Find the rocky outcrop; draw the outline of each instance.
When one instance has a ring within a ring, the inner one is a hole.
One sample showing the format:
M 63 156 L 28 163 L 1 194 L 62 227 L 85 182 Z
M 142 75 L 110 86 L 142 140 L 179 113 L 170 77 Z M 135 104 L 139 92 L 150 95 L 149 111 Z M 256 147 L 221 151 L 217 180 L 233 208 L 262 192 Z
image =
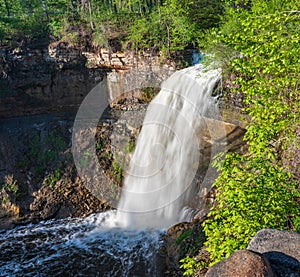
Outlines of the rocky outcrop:
M 65 48 L 65 58 L 51 56 L 47 48 L 42 49 L 27 49 L 23 50 L 19 49 L 3 49 L 0 53 L 0 61 L 2 69 L 2 75 L 0 81 L 1 99 L 0 117 L 7 117 L 28 115 L 71 110 L 77 107 L 82 101 L 87 93 L 98 83 L 103 79 L 109 69 L 105 68 L 90 69 L 85 66 L 86 58 L 76 49 L 71 50 Z
M 87 61 L 87 66 L 91 68 L 95 68 L 103 66 L 110 66 L 115 69 L 127 69 L 136 67 L 145 68 L 151 66 L 156 66 L 164 64 L 164 67 L 175 68 L 175 63 L 170 61 L 165 60 L 163 61 L 159 53 L 155 52 L 150 52 L 136 53 L 135 51 L 131 51 L 127 50 L 122 52 L 120 48 L 101 48 L 96 51 L 92 52 L 82 51 L 82 55 L 86 57 Z M 50 46 L 52 55 L 60 55 L 58 50 L 54 47 Z
M 250 242 L 246 250 L 241 250 L 234 253 L 227 259 L 220 262 L 211 267 L 207 272 L 205 276 L 208 277 L 220 276 L 229 277 L 273 276 L 285 277 L 300 276 L 300 234 L 294 232 L 282 231 L 271 229 L 263 229 L 256 234 Z
M 141 89 L 145 89 L 153 87 L 155 88 L 159 88 L 160 84 L 171 75 L 174 71 L 174 69 L 167 66 L 160 66 L 156 64 L 152 65 L 149 65 L 133 67 L 128 70 L 114 70 L 107 74 L 107 79 L 109 91 L 109 100 L 112 101 L 129 93 L 134 92 L 135 96 L 139 96 L 139 92 Z
M 96 211 L 104 211 L 111 208 L 98 199 L 89 191 L 78 177 L 73 181 L 65 175 L 52 186 L 46 185 L 48 184 L 43 185 L 41 189 L 33 193 L 34 201 L 30 205 L 30 214 L 26 217 L 31 221 L 37 221 L 55 218 L 77 217 L 86 216 Z
M 269 260 L 272 267 L 274 271 L 278 276 L 282 276 L 286 277 L 291 276 L 300 276 L 300 234 L 294 232 L 282 231 L 271 229 L 264 229 L 259 231 L 255 236 L 250 242 L 247 249 L 260 253 Z
M 94 169 L 92 177 L 98 188 L 103 189 L 103 194 L 96 195 L 76 169 L 72 155 L 71 147 L 72 143 L 72 130 L 75 113 L 66 113 L 39 115 L 17 118 L 4 119 L 0 120 L 0 179 L 3 183 L 0 188 L 0 195 L 4 197 L 0 198 L 0 227 L 12 227 L 11 221 L 17 224 L 54 218 L 61 218 L 71 216 L 84 216 L 93 212 L 102 211 L 112 207 L 108 203 L 110 193 L 114 187 L 120 188 L 123 176 L 135 145 L 135 141 L 142 124 L 147 105 L 148 95 L 144 95 L 146 99 L 129 97 L 111 104 L 112 108 L 108 107 L 105 114 L 96 127 L 96 134 L 92 138 L 95 148 L 98 167 L 94 166 L 90 157 L 83 156 L 80 161 L 84 167 L 90 166 Z M 84 146 L 87 142 L 88 130 L 83 130 L 80 143 Z M 100 168 L 99 173 L 95 168 Z
M 164 240 L 164 244 L 161 249 L 160 254 L 165 257 L 166 271 L 164 276 L 182 276 L 184 270 L 180 266 L 180 260 L 187 255 L 191 255 L 192 256 L 202 247 L 205 240 L 205 236 L 200 221 L 195 221 L 193 222 L 185 222 L 179 223 L 169 228 L 165 236 Z
M 136 140 L 141 129 L 148 104 L 140 98 L 131 97 L 127 94 L 127 98 L 122 99 L 111 104 L 112 108 L 108 109 L 105 118 L 101 121 L 97 127 L 96 141 L 97 145 L 97 153 L 99 162 L 107 177 L 116 181 L 121 185 L 121 183 L 128 167 L 132 155 L 135 148 Z M 121 172 L 118 172 L 118 167 L 120 168 Z
M 28 115 L 71 110 L 76 110 L 85 97 L 91 90 L 96 85 L 111 71 L 108 80 L 108 85 L 110 89 L 110 95 L 112 100 L 123 93 L 143 87 L 157 86 L 174 71 L 174 65 L 169 65 L 161 66 L 160 56 L 149 54 L 139 55 L 131 51 L 127 51 L 126 53 L 116 52 L 106 49 L 100 49 L 94 52 L 85 52 L 81 49 L 71 47 L 65 42 L 51 43 L 47 48 L 35 49 L 16 49 L 4 48 L 0 50 L 0 117 L 7 117 Z
M 275 276 L 270 266 L 269 261 L 259 254 L 248 250 L 240 250 L 231 255 L 229 258 L 216 264 L 208 270 L 205 276 L 208 277 L 221 277 L 219 276 L 226 277 L 271 277 Z
M 8 227 L 12 226 L 11 221 L 15 224 L 42 220 L 52 218 L 61 218 L 71 216 L 83 216 L 96 211 L 106 210 L 108 207 L 104 202 L 96 198 L 84 185 L 78 177 L 73 163 L 71 151 L 71 131 L 74 118 L 74 114 L 56 114 L 0 120 L 0 177 L 1 181 L 0 194 L 0 227 Z

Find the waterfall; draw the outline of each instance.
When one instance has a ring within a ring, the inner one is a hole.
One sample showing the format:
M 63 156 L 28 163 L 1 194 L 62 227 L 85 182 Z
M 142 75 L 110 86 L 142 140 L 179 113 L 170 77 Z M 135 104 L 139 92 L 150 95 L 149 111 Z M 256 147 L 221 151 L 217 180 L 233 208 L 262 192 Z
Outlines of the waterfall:
M 207 134 L 208 126 L 207 118 L 220 119 L 216 99 L 212 95 L 220 80 L 220 70 L 205 70 L 203 66 L 197 65 L 174 73 L 170 78 L 163 83 L 161 91 L 149 105 L 137 143 L 125 180 L 117 211 L 110 211 L 92 215 L 86 218 L 72 218 L 60 220 L 52 220 L 20 227 L 7 231 L 0 231 L 0 276 L 66 276 L 147 276 L 154 277 L 165 276 L 165 262 L 161 257 L 160 252 L 166 227 L 187 219 L 191 214 L 189 207 L 192 197 L 198 194 L 205 185 L 205 180 L 213 179 L 210 171 L 205 168 L 200 188 L 196 181 L 199 171 L 199 161 L 203 164 L 202 152 L 206 151 L 207 140 L 215 141 L 224 134 L 218 130 L 210 130 L 210 135 L 203 144 L 203 133 Z M 93 92 L 79 116 L 76 127 L 79 135 L 87 128 L 94 130 L 93 125 L 99 121 L 98 112 L 100 103 L 104 109 L 107 102 L 101 102 L 105 85 L 101 83 L 100 89 Z M 94 147 L 95 135 L 93 131 L 89 141 L 86 136 L 82 150 L 86 151 L 86 140 Z M 87 176 L 92 176 L 96 174 L 92 167 L 87 167 Z M 218 148 L 210 150 L 211 157 L 218 152 Z M 80 145 L 74 138 L 74 152 Z M 78 172 L 86 167 L 78 165 Z M 78 158 L 84 152 L 78 151 Z
M 182 215 L 183 208 L 189 201 L 196 190 L 194 179 L 198 168 L 201 146 L 199 134 L 205 126 L 204 117 L 214 117 L 219 114 L 216 101 L 212 94 L 220 80 L 220 70 L 205 70 L 203 65 L 198 65 L 176 72 L 163 83 L 161 90 L 149 105 L 130 165 L 127 171 L 121 196 L 118 206 L 117 221 L 120 225 L 128 228 L 149 227 L 167 227 L 178 222 Z

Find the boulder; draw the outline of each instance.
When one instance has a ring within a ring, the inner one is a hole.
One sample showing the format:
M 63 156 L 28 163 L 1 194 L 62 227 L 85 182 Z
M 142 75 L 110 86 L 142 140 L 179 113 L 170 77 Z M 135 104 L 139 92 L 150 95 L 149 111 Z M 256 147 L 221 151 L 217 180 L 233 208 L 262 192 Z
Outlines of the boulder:
M 216 264 L 208 270 L 205 276 L 208 277 L 221 277 L 219 276 L 226 277 L 263 277 L 263 276 L 267 277 L 275 276 L 269 263 L 268 260 L 261 255 L 257 253 L 253 252 L 249 250 L 239 250 L 231 255 L 228 259 L 222 261 Z
M 164 241 L 163 247 L 161 249 L 160 254 L 165 257 L 166 271 L 164 276 L 182 276 L 184 270 L 180 266 L 180 260 L 188 255 L 192 256 L 199 251 L 199 250 L 203 245 L 205 238 L 201 221 L 196 220 L 192 222 L 182 222 L 175 225 L 169 228 L 165 236 Z
M 98 211 L 104 211 L 110 209 L 110 207 L 92 195 L 78 177 L 72 183 L 70 176 L 64 176 L 52 187 L 46 184 L 44 184 L 38 191 L 34 193 L 34 201 L 30 205 L 31 219 L 45 220 L 53 218 L 60 219 L 60 218 L 85 216 Z
M 260 253 L 269 260 L 274 272 L 279 276 L 300 276 L 300 234 L 295 232 L 282 231 L 271 229 L 261 229 L 250 242 L 247 249 Z

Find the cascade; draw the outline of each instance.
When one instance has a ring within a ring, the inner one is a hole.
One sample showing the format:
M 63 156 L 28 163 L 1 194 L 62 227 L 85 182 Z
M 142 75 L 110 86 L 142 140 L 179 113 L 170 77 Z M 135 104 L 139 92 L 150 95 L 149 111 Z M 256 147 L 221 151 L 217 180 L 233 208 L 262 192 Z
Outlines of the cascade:
M 40 276 L 62 276 L 66 275 L 91 276 L 164 276 L 164 261 L 160 262 L 158 253 L 163 241 L 162 237 L 167 227 L 180 221 L 186 220 L 189 213 L 188 207 L 192 196 L 200 190 L 195 181 L 201 157 L 202 146 L 201 139 L 201 130 L 207 127 L 205 118 L 220 119 L 215 97 L 211 96 L 220 80 L 220 70 L 205 71 L 202 65 L 198 65 L 176 72 L 162 84 L 161 91 L 149 105 L 133 156 L 128 169 L 117 211 L 111 211 L 93 215 L 86 218 L 52 220 L 33 225 L 23 226 L 7 231 L 0 231 L 0 251 L 3 257 L 0 262 L 0 276 L 36 276 L 37 272 Z M 86 120 L 90 125 L 92 116 Z M 89 109 L 89 115 L 93 115 L 93 110 Z M 206 175 L 211 178 L 209 171 Z M 203 179 L 201 186 L 206 183 Z M 212 156 L 217 153 L 212 151 Z
M 176 72 L 162 84 L 161 91 L 149 105 L 131 162 L 126 176 L 122 193 L 118 206 L 117 222 L 122 226 L 134 228 L 141 227 L 167 227 L 179 221 L 183 209 L 196 189 L 194 180 L 198 167 L 201 147 L 198 135 L 205 126 L 204 116 L 215 118 L 219 115 L 216 100 L 212 94 L 220 80 L 220 70 L 211 70 L 205 71 L 203 65 L 196 65 Z

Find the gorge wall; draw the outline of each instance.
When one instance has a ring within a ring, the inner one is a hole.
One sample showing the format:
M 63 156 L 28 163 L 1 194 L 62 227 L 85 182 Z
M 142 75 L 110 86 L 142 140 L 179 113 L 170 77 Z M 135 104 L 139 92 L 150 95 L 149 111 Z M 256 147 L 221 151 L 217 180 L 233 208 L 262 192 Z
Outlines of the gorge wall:
M 81 49 L 69 47 L 65 42 L 53 43 L 46 47 L 36 49 L 4 48 L 0 50 L 0 99 L 1 103 L 0 110 L 0 117 L 5 118 L 15 116 L 19 116 L 71 110 L 76 111 L 81 102 L 91 89 L 108 75 L 108 81 L 111 93 L 111 99 L 124 92 L 147 86 L 156 86 L 173 72 L 176 67 L 172 64 L 162 66 L 161 61 L 159 56 L 150 54 L 138 55 L 131 51 L 124 53 L 103 49 L 93 52 L 85 52 Z
M 0 185 L 0 227 L 11 227 L 11 218 L 16 224 L 52 218 L 60 218 L 70 216 L 83 216 L 95 211 L 107 209 L 107 205 L 92 195 L 77 176 L 71 153 L 71 139 L 73 122 L 78 108 L 87 94 L 106 77 L 110 95 L 110 101 L 127 92 L 133 91 L 135 95 L 140 94 L 140 88 L 152 86 L 156 87 L 174 71 L 174 67 L 170 65 L 161 66 L 160 57 L 149 54 L 137 55 L 133 52 L 122 53 L 104 49 L 94 52 L 85 52 L 80 49 L 70 47 L 65 43 L 61 42 L 52 44 L 47 47 L 20 49 L 1 48 L 0 53 Z M 111 171 L 113 159 L 109 157 L 104 163 L 104 168 L 108 164 L 108 175 L 116 175 L 115 169 Z M 127 109 L 131 104 L 126 103 L 123 109 Z M 103 154 L 107 149 L 103 148 L 99 155 Z
M 69 46 L 62 42 L 39 49 L 1 49 L 0 54 L 1 75 L 0 84 L 0 179 L 1 191 L 0 224 L 10 227 L 8 217 L 15 216 L 14 224 L 71 216 L 84 216 L 93 212 L 109 208 L 104 199 L 98 199 L 89 192 L 78 175 L 72 158 L 71 147 L 72 128 L 76 112 L 82 101 L 94 86 L 106 78 L 109 91 L 110 110 L 99 123 L 95 139 L 97 156 L 107 178 L 120 184 L 125 173 L 124 169 L 134 149 L 135 140 L 140 130 L 143 117 L 147 104 L 157 91 L 149 88 L 156 87 L 175 71 L 175 63 L 168 62 L 163 65 L 160 56 L 149 53 L 137 55 L 133 52 L 124 53 L 102 49 L 97 52 L 86 52 Z M 238 146 L 229 146 L 229 148 L 238 148 L 243 131 L 238 128 L 235 113 L 226 108 L 223 114 L 231 124 L 227 125 L 228 143 Z M 129 139 L 123 150 L 119 148 L 114 143 L 123 141 L 124 135 Z M 211 140 L 208 131 L 207 136 L 206 151 L 209 158 Z M 191 51 L 186 53 L 187 59 L 193 55 Z M 102 182 L 100 173 L 98 183 Z M 215 123 L 208 121 L 208 126 Z

